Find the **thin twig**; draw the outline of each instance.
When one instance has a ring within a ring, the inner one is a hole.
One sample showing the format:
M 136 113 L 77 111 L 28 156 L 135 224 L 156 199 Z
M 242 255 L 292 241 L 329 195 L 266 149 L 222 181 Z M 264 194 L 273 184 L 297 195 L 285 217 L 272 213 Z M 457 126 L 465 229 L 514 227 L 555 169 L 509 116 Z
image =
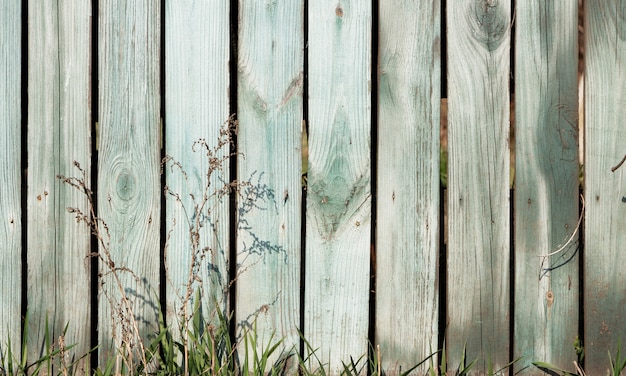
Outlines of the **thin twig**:
M 620 162 L 615 166 L 611 168 L 611 171 L 614 172 L 622 166 L 622 165 L 626 160 L 626 155 L 624 155 L 624 156 Z
M 582 219 L 584 216 L 585 205 L 585 201 L 583 196 L 581 193 L 580 197 L 582 205 L 582 209 L 579 217 L 577 225 L 572 234 L 567 240 L 564 244 L 557 246 L 557 249 L 552 252 L 545 255 L 539 255 L 538 257 L 546 258 L 552 256 L 561 252 L 567 248 L 568 246 L 573 240 L 578 231 L 582 221 Z
M 578 362 L 574 361 L 574 364 L 577 370 L 579 376 L 586 376 L 586 374 L 582 368 L 580 366 Z
M 382 376 L 381 364 L 382 360 L 380 349 L 380 345 L 376 345 L 378 346 L 376 347 L 378 360 L 377 361 L 377 376 Z

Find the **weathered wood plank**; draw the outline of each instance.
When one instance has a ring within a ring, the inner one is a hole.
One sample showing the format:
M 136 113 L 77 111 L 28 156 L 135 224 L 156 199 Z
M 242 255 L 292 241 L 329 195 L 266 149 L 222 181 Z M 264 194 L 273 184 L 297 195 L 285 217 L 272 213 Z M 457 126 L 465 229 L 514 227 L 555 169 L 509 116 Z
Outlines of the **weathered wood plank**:
M 110 237 L 107 247 L 101 246 L 100 251 L 105 258 L 108 250 L 115 265 L 101 262 L 102 273 L 108 273 L 111 266 L 116 269 L 130 301 L 139 331 L 143 337 L 156 331 L 158 314 L 160 201 L 159 98 L 160 3 L 148 0 L 130 2 L 100 1 L 99 38 L 99 127 L 98 214 L 107 223 Z M 116 347 L 120 345 L 122 324 L 126 335 L 135 335 L 126 323 L 121 323 L 117 315 L 121 311 L 119 291 L 112 274 L 105 274 L 102 280 L 104 289 L 114 301 L 112 305 L 102 294 L 99 304 L 99 338 L 101 359 L 107 358 L 107 352 L 111 350 L 111 335 L 114 330 Z M 133 271 L 133 275 L 118 268 L 127 268 Z
M 21 50 L 21 24 L 22 10 L 20 2 L 14 1 L 3 4 L 3 9 L 0 13 L 0 77 L 0 287 L 0 301 L 8 303 L 0 305 L 0 354 L 7 354 L 8 339 L 11 338 L 11 349 L 20 357 L 20 348 L 21 280 L 22 223 L 21 192 L 21 100 L 21 65 L 22 61 Z
M 216 194 L 229 179 L 229 160 L 222 161 L 222 170 L 216 169 L 209 178 L 209 160 L 203 147 L 193 143 L 203 138 L 211 148 L 217 145 L 221 129 L 228 117 L 229 1 L 167 0 L 165 10 L 166 34 L 165 38 L 166 100 L 165 138 L 166 154 L 180 163 L 186 175 L 176 168 L 165 169 L 167 186 L 178 197 L 167 195 L 166 208 L 168 239 L 166 250 L 167 280 L 167 320 L 175 332 L 181 323 L 179 315 L 188 292 L 194 297 L 193 290 L 202 289 L 203 317 L 208 320 L 215 320 L 215 302 L 223 312 L 227 306 L 228 268 L 229 238 L 228 199 Z M 192 263 L 201 282 L 192 279 L 191 289 L 187 291 Z M 190 230 L 200 234 L 199 242 L 194 246 L 190 238 Z M 222 148 L 219 156 L 228 157 L 230 144 Z
M 626 167 L 621 167 L 612 172 L 612 167 L 616 166 L 626 153 L 626 133 L 624 129 L 624 119 L 626 115 L 626 85 L 624 78 L 626 71 L 626 3 L 618 0 L 606 1 L 585 1 L 585 138 L 585 196 L 587 200 L 585 219 L 584 287 L 585 322 L 584 326 L 585 342 L 585 361 L 587 374 L 604 374 L 609 365 L 607 351 L 614 355 L 621 340 L 622 347 L 626 342 L 625 308 L 626 304 L 626 274 L 622 271 L 626 261 L 624 250 L 626 242 L 626 200 L 625 196 L 626 178 Z
M 486 371 L 489 362 L 497 369 L 509 362 L 509 275 L 510 244 L 509 193 L 509 56 L 511 11 L 509 2 L 499 2 L 464 0 L 447 7 L 448 41 L 448 178 L 448 232 L 447 308 L 448 312 L 447 343 L 449 360 L 453 365 L 458 365 L 465 349 L 469 361 L 478 358 L 476 372 Z
M 67 344 L 77 344 L 70 352 L 78 358 L 90 351 L 90 260 L 90 229 L 83 223 L 78 223 L 65 208 L 75 207 L 88 214 L 88 199 L 81 193 L 57 179 L 57 175 L 76 176 L 80 173 L 74 166 L 74 161 L 79 162 L 89 178 L 91 149 L 90 136 L 90 83 L 91 1 L 42 1 L 31 4 L 28 9 L 29 41 L 28 68 L 28 167 L 27 223 L 29 228 L 27 257 L 28 267 L 27 282 L 29 321 L 29 359 L 38 359 L 45 354 L 44 343 L 47 319 L 50 338 L 55 341 L 63 332 L 65 326 L 69 324 L 65 339 Z
M 376 266 L 376 344 L 380 346 L 384 369 L 390 374 L 399 373 L 415 365 L 437 349 L 438 329 L 438 293 L 439 209 L 439 152 L 440 126 L 439 121 L 440 85 L 440 12 L 439 1 L 422 1 L 380 2 L 379 37 L 378 169 L 377 174 L 378 193 L 377 206 Z M 426 374 L 428 365 L 414 371 L 418 374 Z
M 323 0 L 309 3 L 309 160 L 306 221 L 305 314 L 304 328 L 305 336 L 313 347 L 321 361 L 336 372 L 350 356 L 357 358 L 367 352 L 371 207 L 370 115 L 371 111 L 371 43 L 372 11 L 370 2 Z
M 514 357 L 524 357 L 514 368 L 526 375 L 544 373 L 530 364 L 534 360 L 546 361 L 565 369 L 570 369 L 577 356 L 571 347 L 578 334 L 579 285 L 577 224 L 579 203 L 578 198 L 579 187 L 577 113 L 578 109 L 577 76 L 578 55 L 577 44 L 577 0 L 552 2 L 534 1 L 517 2 L 516 10 L 516 106 L 515 245 L 515 308 Z M 569 240 L 568 246 L 550 257 L 539 257 L 560 249 Z
M 270 336 L 275 335 L 274 340 L 283 339 L 282 347 L 287 352 L 298 351 L 299 337 L 297 330 L 300 324 L 301 213 L 302 201 L 301 177 L 302 169 L 301 137 L 303 109 L 302 87 L 304 59 L 303 1 L 281 1 L 268 4 L 254 0 L 240 1 L 239 28 L 238 87 L 239 150 L 243 153 L 238 159 L 238 181 L 251 181 L 252 186 L 244 189 L 248 192 L 240 202 L 237 221 L 238 225 L 237 262 L 241 274 L 237 278 L 237 323 L 248 327 L 256 319 L 259 346 L 267 346 Z

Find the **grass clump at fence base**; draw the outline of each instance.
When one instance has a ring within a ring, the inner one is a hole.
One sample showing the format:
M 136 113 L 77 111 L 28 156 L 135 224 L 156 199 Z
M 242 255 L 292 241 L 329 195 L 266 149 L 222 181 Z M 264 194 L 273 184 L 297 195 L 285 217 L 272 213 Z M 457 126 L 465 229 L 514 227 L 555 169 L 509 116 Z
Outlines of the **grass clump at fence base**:
M 52 343 L 55 339 L 51 338 L 47 318 L 45 323 L 43 343 L 42 347 L 44 350 L 44 355 L 35 361 L 29 362 L 27 355 L 27 345 L 29 316 L 26 312 L 22 334 L 22 342 L 20 351 L 21 355 L 19 358 L 14 355 L 11 345 L 11 337 L 7 341 L 7 349 L 6 353 L 0 353 L 0 375 L 37 375 L 42 374 L 49 375 L 54 374 L 53 369 L 57 370 L 56 374 L 61 374 L 66 375 L 86 372 L 78 366 L 82 360 L 88 358 L 89 353 L 84 354 L 77 359 L 68 359 L 68 351 L 72 349 L 75 345 L 65 345 L 64 336 L 67 331 L 68 325 L 66 325 L 57 341 Z
M 129 368 L 127 360 L 123 360 L 121 368 L 117 368 L 119 357 L 129 356 L 120 351 L 116 357 L 108 359 L 101 367 L 92 370 L 93 374 L 98 376 L 121 375 L 213 375 L 217 376 L 256 375 L 285 375 L 324 376 L 336 374 L 344 376 L 368 375 L 381 376 L 387 373 L 381 368 L 382 357 L 379 348 L 370 347 L 370 358 L 365 354 L 357 359 L 351 358 L 343 363 L 342 369 L 337 372 L 330 369 L 317 357 L 316 351 L 304 337 L 305 354 L 301 355 L 294 351 L 281 350 L 282 340 L 271 336 L 268 342 L 264 344 L 260 343 L 256 325 L 243 329 L 241 337 L 234 341 L 229 337 L 229 319 L 221 315 L 217 325 L 203 325 L 200 315 L 200 306 L 195 304 L 185 342 L 174 339 L 171 329 L 166 327 L 162 315 L 160 319 L 160 328 L 144 346 L 146 357 L 146 363 L 135 364 L 134 368 Z M 0 375 L 79 375 L 87 373 L 85 369 L 77 367 L 78 361 L 70 362 L 65 354 L 72 346 L 65 347 L 63 336 L 59 337 L 58 344 L 50 343 L 50 337 L 46 336 L 45 342 L 46 355 L 30 364 L 25 356 L 18 360 L 12 355 L 10 347 L 8 354 L 1 357 Z M 463 355 L 461 362 L 454 371 L 447 368 L 445 351 L 436 351 L 409 369 L 398 374 L 402 376 L 409 375 L 418 367 L 428 362 L 428 376 L 443 376 L 453 372 L 457 375 L 467 375 L 474 367 L 476 360 L 467 363 Z M 517 361 L 517 360 L 496 371 L 488 370 L 487 375 L 499 375 Z M 282 351 L 277 361 L 270 363 L 269 359 L 278 351 Z M 439 365 L 435 364 L 434 359 L 438 352 L 442 354 Z M 22 354 L 26 354 L 26 345 L 24 341 Z M 79 360 L 89 356 L 85 353 Z M 183 355 L 187 357 L 186 361 L 182 360 Z
M 174 339 L 170 328 L 166 327 L 162 315 L 159 324 L 160 328 L 145 345 L 147 364 L 138 364 L 133 368 L 123 367 L 116 369 L 117 358 L 110 358 L 98 368 L 93 369 L 93 374 L 100 376 L 117 375 L 259 375 L 275 375 L 298 374 L 306 376 L 325 376 L 337 373 L 329 369 L 316 355 L 316 351 L 306 339 L 302 338 L 305 345 L 305 353 L 301 355 L 294 351 L 282 351 L 276 362 L 270 364 L 269 359 L 281 348 L 282 340 L 273 337 L 266 343 L 261 345 L 255 325 L 244 329 L 241 336 L 233 341 L 229 334 L 229 318 L 220 315 L 217 325 L 202 323 L 198 298 L 193 310 L 186 343 Z M 46 353 L 43 357 L 31 362 L 26 358 L 26 341 L 22 343 L 22 358 L 15 357 L 9 345 L 7 354 L 0 354 L 0 375 L 81 375 L 87 372 L 78 365 L 80 360 L 89 357 L 88 353 L 75 360 L 69 360 L 66 352 L 74 346 L 65 346 L 63 335 L 56 340 L 50 338 L 47 326 L 43 347 Z M 457 368 L 448 368 L 445 345 L 443 350 L 434 352 L 411 368 L 398 374 L 405 376 L 424 364 L 428 364 L 427 376 L 443 376 L 451 374 L 462 376 L 475 372 L 476 359 L 470 361 L 463 352 Z M 379 347 L 370 346 L 369 358 L 364 354 L 355 361 L 353 357 L 343 363 L 343 368 L 337 374 L 344 376 L 368 375 L 381 376 L 387 373 L 381 368 L 382 358 Z M 588 376 L 580 365 L 583 356 L 579 342 L 578 362 L 574 362 L 575 371 L 568 371 L 545 362 L 532 362 L 533 366 L 552 375 Z M 609 376 L 619 376 L 626 368 L 626 360 L 618 346 L 615 357 L 608 353 Z M 499 375 L 508 373 L 509 368 L 522 359 L 518 358 L 494 372 L 491 366 L 480 374 Z M 188 358 L 185 363 L 181 358 L 184 352 Z M 27 338 L 25 324 L 23 339 Z M 438 363 L 434 358 L 439 355 Z

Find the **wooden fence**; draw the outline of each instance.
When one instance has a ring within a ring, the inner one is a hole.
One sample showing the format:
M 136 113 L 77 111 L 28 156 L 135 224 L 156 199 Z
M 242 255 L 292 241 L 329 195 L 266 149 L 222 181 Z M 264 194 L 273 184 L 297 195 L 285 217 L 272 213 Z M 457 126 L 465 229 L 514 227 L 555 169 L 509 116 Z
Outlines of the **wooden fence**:
M 369 340 L 379 346 L 384 368 L 392 372 L 406 369 L 443 345 L 443 331 L 450 366 L 458 364 L 466 348 L 468 359 L 480 358 L 477 369 L 499 368 L 518 356 L 525 357 L 513 367 L 525 375 L 541 373 L 529 363 L 540 359 L 570 370 L 576 357 L 572 344 L 579 335 L 585 342 L 585 365 L 590 375 L 603 375 L 620 340 L 626 343 L 626 167 L 613 169 L 626 153 L 626 2 L 616 0 L 585 1 L 584 122 L 578 120 L 578 5 L 576 0 L 454 1 L 240 0 L 41 1 L 4 1 L 0 14 L 0 350 L 5 355 L 9 336 L 18 352 L 22 318 L 28 311 L 28 352 L 32 359 L 41 354 L 46 318 L 54 339 L 69 325 L 65 340 L 77 355 L 100 342 L 105 353 L 112 334 L 111 308 L 95 280 L 100 269 L 105 288 L 115 285 L 103 261 L 96 265 L 89 254 L 103 248 L 66 208 L 89 209 L 86 196 L 57 179 L 57 175 L 80 176 L 78 161 L 93 192 L 98 215 L 109 225 L 111 262 L 134 271 L 139 280 L 122 274 L 144 334 L 157 330 L 158 304 L 164 304 L 168 323 L 174 324 L 192 259 L 182 203 L 193 209 L 188 189 L 200 200 L 210 162 L 203 153 L 191 151 L 193 142 L 203 137 L 211 146 L 230 113 L 238 114 L 237 157 L 227 159 L 223 174 L 212 176 L 211 188 L 234 177 L 251 184 L 245 192 L 264 204 L 215 200 L 206 214 L 211 221 L 201 229 L 202 247 L 210 247 L 198 270 L 206 296 L 220 297 L 223 286 L 235 278 L 234 290 L 223 303 L 239 324 L 257 316 L 258 330 L 266 340 L 274 330 L 287 347 L 300 348 L 299 328 L 322 360 L 336 371 L 344 360 L 367 353 Z M 447 145 L 440 142 L 440 102 L 443 87 L 447 94 Z M 447 191 L 440 190 L 440 150 L 447 146 Z M 171 166 L 161 173 L 161 157 L 173 156 L 187 172 L 185 176 Z M 584 124 L 584 177 L 579 169 L 578 126 Z M 510 93 L 514 91 L 515 127 L 510 131 Z M 163 198 L 163 186 L 181 194 L 181 200 Z M 583 180 L 584 214 L 579 194 Z M 303 154 L 307 181 L 303 191 Z

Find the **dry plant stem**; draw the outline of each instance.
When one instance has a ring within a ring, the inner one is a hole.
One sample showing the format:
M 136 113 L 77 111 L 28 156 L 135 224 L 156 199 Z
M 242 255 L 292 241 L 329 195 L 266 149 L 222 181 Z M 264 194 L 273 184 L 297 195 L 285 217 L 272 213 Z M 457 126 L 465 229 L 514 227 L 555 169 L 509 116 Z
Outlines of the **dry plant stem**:
M 553 251 L 547 254 L 537 256 L 542 259 L 540 266 L 540 274 L 539 279 L 541 280 L 542 273 L 544 270 L 544 264 L 550 257 L 555 255 L 565 250 L 574 240 L 575 236 L 578 232 L 582 222 L 584 216 L 585 204 L 584 196 L 581 193 L 580 198 L 582 205 L 581 212 L 576 226 L 570 237 L 566 241 L 560 245 Z
M 115 281 L 116 286 L 121 296 L 121 302 L 124 307 L 126 313 L 121 319 L 129 321 L 136 341 L 139 347 L 142 365 L 147 367 L 147 360 L 143 343 L 141 339 L 138 327 L 130 300 L 127 296 L 120 278 L 119 272 L 129 272 L 137 282 L 140 279 L 129 269 L 125 267 L 116 267 L 113 261 L 107 245 L 101 235 L 97 227 L 96 235 L 106 258 L 100 253 L 96 253 L 94 256 L 99 257 L 105 264 L 109 271 L 101 276 L 112 275 Z M 122 346 L 127 349 L 127 356 L 130 358 L 121 357 L 126 362 L 129 369 L 133 369 L 133 337 L 122 340 Z M 105 225 L 105 230 L 108 238 L 108 229 Z M 107 298 L 111 299 L 107 293 Z M 93 210 L 91 208 L 93 217 Z
M 381 376 L 382 375 L 381 370 L 381 365 L 382 359 L 380 351 L 380 345 L 377 345 L 377 358 L 378 356 L 377 365 L 377 376 Z
M 208 253 L 212 254 L 219 251 L 209 247 L 204 247 L 201 240 L 202 230 L 205 226 L 216 226 L 210 219 L 223 198 L 233 193 L 237 195 L 238 201 L 244 203 L 244 213 L 258 206 L 253 202 L 259 198 L 273 198 L 273 193 L 266 191 L 266 187 L 254 185 L 251 180 L 242 182 L 238 181 L 226 182 L 216 188 L 212 184 L 215 174 L 224 171 L 225 164 L 233 157 L 239 154 L 223 148 L 232 145 L 233 136 L 237 131 L 237 124 L 232 117 L 221 130 L 217 146 L 211 148 L 205 140 L 199 140 L 193 144 L 193 151 L 203 151 L 208 159 L 208 164 L 202 189 L 201 196 L 197 197 L 189 193 L 193 207 L 186 207 L 181 194 L 172 191 L 168 186 L 164 186 L 164 195 L 172 198 L 180 205 L 184 221 L 188 228 L 191 257 L 184 289 L 174 288 L 176 296 L 183 302 L 178 314 L 182 345 L 183 369 L 188 372 L 190 363 L 191 345 L 192 321 L 201 305 L 189 305 L 197 292 L 203 295 L 203 282 L 199 275 L 202 261 Z M 115 264 L 110 251 L 110 233 L 107 224 L 96 216 L 93 193 L 88 187 L 86 173 L 76 161 L 74 166 L 80 171 L 81 177 L 56 176 L 63 181 L 86 196 L 88 203 L 87 215 L 78 208 L 68 208 L 69 212 L 75 215 L 77 222 L 84 222 L 98 240 L 100 251 L 89 253 L 89 257 L 97 257 L 103 265 L 99 274 L 101 290 L 112 308 L 113 340 L 119 340 L 118 354 L 116 358 L 116 374 L 120 374 L 123 365 L 132 373 L 136 368 L 134 362 L 138 345 L 141 364 L 145 370 L 148 366 L 146 350 L 133 311 L 132 301 L 125 292 L 120 273 L 129 273 L 138 284 L 139 278 L 129 268 Z M 188 176 L 182 165 L 168 155 L 163 159 L 162 168 L 168 167 L 172 171 L 178 171 L 188 183 Z M 223 294 L 227 294 L 233 284 L 250 266 L 237 269 L 236 275 L 226 280 L 217 280 Z M 219 363 L 218 354 L 214 352 L 211 358 L 212 362 L 211 369 L 220 374 L 228 365 Z M 113 291 L 107 290 L 104 285 L 103 276 L 113 277 L 115 287 Z M 238 350 L 239 344 L 236 340 L 226 358 L 232 358 Z M 173 233 L 173 229 L 168 232 L 164 254 L 167 260 L 169 242 Z M 216 339 L 213 331 L 209 329 L 212 348 L 216 349 Z M 166 264 L 166 280 L 174 286 Z M 118 325 L 120 324 L 121 338 L 117 338 Z M 115 289 L 119 291 L 119 299 L 114 293 Z
M 614 172 L 621 167 L 626 160 L 626 154 L 619 163 L 615 166 L 611 168 L 611 171 Z
M 108 227 L 105 222 L 96 216 L 94 205 L 93 192 L 87 187 L 86 180 L 86 173 L 77 161 L 73 161 L 75 166 L 81 173 L 81 178 L 67 177 L 60 175 L 56 176 L 65 183 L 78 190 L 86 196 L 89 210 L 89 214 L 87 215 L 77 208 L 67 208 L 68 212 L 75 214 L 77 222 L 84 222 L 91 230 L 92 234 L 96 236 L 101 247 L 101 252 L 92 252 L 87 257 L 98 257 L 109 271 L 105 273 L 99 273 L 100 279 L 105 275 L 112 275 L 121 297 L 121 302 L 126 314 L 119 312 L 123 320 L 128 320 L 134 336 L 139 347 L 141 359 L 143 366 L 147 366 L 147 360 L 143 343 L 140 338 L 138 326 L 133 313 L 133 309 L 127 296 L 118 273 L 121 272 L 128 272 L 138 281 L 137 277 L 129 268 L 116 266 L 109 251 L 108 244 L 104 237 L 110 238 Z M 126 364 L 131 370 L 133 363 L 132 359 L 133 347 L 132 338 L 122 338 L 121 343 L 122 347 L 127 349 L 127 356 L 130 358 L 123 357 Z M 114 306 L 114 301 L 103 288 L 103 291 L 110 303 Z
M 577 371 L 580 376 L 586 376 L 586 374 L 579 365 L 577 361 L 573 361 L 574 365 Z
M 211 368 L 212 374 L 216 375 L 215 371 L 215 367 L 217 362 L 216 355 L 216 351 L 213 351 L 211 355 Z M 214 350 L 215 348 L 215 338 L 213 333 L 211 333 L 211 345 Z
M 566 241 L 566 242 L 558 246 L 556 250 L 547 254 L 537 256 L 545 259 L 546 258 L 555 255 L 563 251 L 573 240 L 578 231 L 582 221 L 583 216 L 584 218 L 585 202 L 584 198 L 581 194 L 580 197 L 582 203 L 582 207 L 580 215 L 578 220 L 577 225 L 572 234 Z
M 64 337 L 61 335 L 58 340 L 59 348 L 59 353 L 60 365 L 62 370 L 61 371 L 64 376 L 68 376 L 67 361 L 66 356 L 67 358 L 66 348 L 64 340 Z
M 199 200 L 193 193 L 189 192 L 192 207 L 188 207 L 183 200 L 180 193 L 172 191 L 168 186 L 163 187 L 165 196 L 174 198 L 182 211 L 184 220 L 188 230 L 191 257 L 186 280 L 184 296 L 169 277 L 169 270 L 166 263 L 166 277 L 182 304 L 178 314 L 178 325 L 181 332 L 183 365 L 185 370 L 189 370 L 189 329 L 193 318 L 196 312 L 190 312 L 190 302 L 198 289 L 203 296 L 203 282 L 198 275 L 201 261 L 205 258 L 207 253 L 211 253 L 215 250 L 210 247 L 201 247 L 201 229 L 206 226 L 205 220 L 211 217 L 224 196 L 228 196 L 233 190 L 237 191 L 240 184 L 236 181 L 223 183 L 224 185 L 215 189 L 212 185 L 212 180 L 215 173 L 223 172 L 225 164 L 238 153 L 227 150 L 233 146 L 233 135 L 237 133 L 237 121 L 231 116 L 220 130 L 217 145 L 211 147 L 203 138 L 193 143 L 192 152 L 202 151 L 208 160 L 208 164 L 202 185 L 202 191 Z M 181 174 L 185 182 L 189 182 L 189 177 L 182 164 L 169 155 L 162 160 L 162 168 L 169 168 L 172 173 L 176 171 Z M 169 231 L 164 252 L 166 260 L 168 256 L 169 242 L 173 229 Z M 225 287 L 221 293 L 226 293 L 229 287 Z M 211 341 L 215 347 L 214 339 L 211 333 Z M 214 353 L 213 362 L 217 361 Z M 202 309 L 198 306 L 192 309 Z M 216 362 L 211 367 L 214 369 Z M 172 224 L 176 225 L 176 219 Z

